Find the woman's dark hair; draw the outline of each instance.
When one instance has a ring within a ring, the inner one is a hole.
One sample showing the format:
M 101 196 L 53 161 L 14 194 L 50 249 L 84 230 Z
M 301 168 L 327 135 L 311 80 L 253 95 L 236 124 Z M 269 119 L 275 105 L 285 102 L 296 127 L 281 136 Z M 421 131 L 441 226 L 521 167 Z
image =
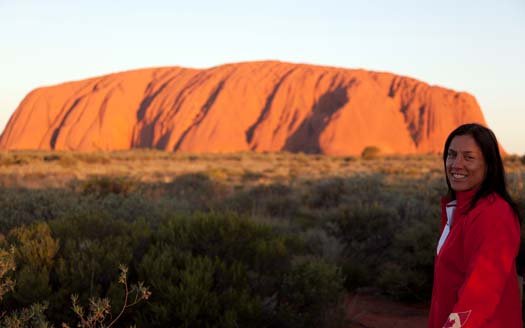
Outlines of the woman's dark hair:
M 518 207 L 509 194 L 506 187 L 506 181 L 503 163 L 501 157 L 497 140 L 493 132 L 488 128 L 476 123 L 472 123 L 459 126 L 448 136 L 444 147 L 443 160 L 446 173 L 446 163 L 449 147 L 454 137 L 459 136 L 467 135 L 471 136 L 479 147 L 485 160 L 486 168 L 486 176 L 480 188 L 474 196 L 470 205 L 470 210 L 474 207 L 478 200 L 494 192 L 504 199 L 511 207 L 519 219 L 519 214 Z M 455 200 L 455 193 L 450 184 L 447 173 L 445 175 L 448 188 L 448 195 Z

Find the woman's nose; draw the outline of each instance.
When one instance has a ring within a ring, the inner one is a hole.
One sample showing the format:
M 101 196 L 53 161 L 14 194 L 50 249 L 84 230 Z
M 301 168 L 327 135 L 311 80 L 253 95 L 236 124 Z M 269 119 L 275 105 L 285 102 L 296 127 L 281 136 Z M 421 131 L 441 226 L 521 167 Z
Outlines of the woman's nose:
M 463 160 L 461 156 L 456 156 L 453 161 L 452 163 L 452 167 L 458 167 L 463 165 Z

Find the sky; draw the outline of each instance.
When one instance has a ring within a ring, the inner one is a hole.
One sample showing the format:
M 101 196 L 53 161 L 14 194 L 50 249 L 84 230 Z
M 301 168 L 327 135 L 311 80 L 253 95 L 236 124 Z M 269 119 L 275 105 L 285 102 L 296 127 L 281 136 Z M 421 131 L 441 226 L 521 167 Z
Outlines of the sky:
M 240 61 L 271 60 L 389 72 L 418 79 L 427 83 L 473 94 L 480 105 L 486 120 L 508 153 L 525 154 L 525 103 L 523 98 L 525 83 L 525 0 L 417 0 L 362 0 L 242 1 L 232 0 L 136 1 L 0 0 L 0 132 L 26 94 L 37 87 L 139 68 L 169 66 L 204 68 Z

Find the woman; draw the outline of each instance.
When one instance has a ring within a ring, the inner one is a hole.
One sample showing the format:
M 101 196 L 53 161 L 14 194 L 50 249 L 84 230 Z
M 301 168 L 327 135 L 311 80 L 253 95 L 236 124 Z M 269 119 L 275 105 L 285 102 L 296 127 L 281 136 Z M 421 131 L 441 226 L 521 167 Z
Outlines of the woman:
M 522 327 L 520 292 L 517 278 L 515 260 L 520 246 L 520 226 L 517 207 L 506 190 L 504 169 L 496 138 L 491 130 L 478 124 L 465 124 L 454 130 L 448 137 L 445 143 L 443 158 L 449 195 L 442 200 L 442 233 L 437 248 L 437 255 L 435 260 L 434 281 L 429 322 L 429 328 L 455 327 L 478 328 L 507 328 Z

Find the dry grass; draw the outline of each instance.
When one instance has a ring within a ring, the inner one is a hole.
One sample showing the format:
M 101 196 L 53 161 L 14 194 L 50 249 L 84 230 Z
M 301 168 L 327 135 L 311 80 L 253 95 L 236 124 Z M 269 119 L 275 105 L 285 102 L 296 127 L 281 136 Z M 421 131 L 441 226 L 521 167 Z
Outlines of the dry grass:
M 94 176 L 125 176 L 144 183 L 166 183 L 183 174 L 192 173 L 203 173 L 213 179 L 235 187 L 274 183 L 295 184 L 310 180 L 322 179 L 329 177 L 345 177 L 362 174 L 381 173 L 388 175 L 418 178 L 425 177 L 431 178 L 442 174 L 441 158 L 437 155 L 391 156 L 366 159 L 351 157 L 333 157 L 329 156 L 285 153 L 180 154 L 151 150 L 134 150 L 103 153 L 21 151 L 0 152 L 0 186 L 14 188 L 18 187 L 31 188 L 65 188 L 76 182 L 82 182 Z M 510 157 L 506 162 L 508 172 L 523 172 L 524 164 L 518 159 Z

